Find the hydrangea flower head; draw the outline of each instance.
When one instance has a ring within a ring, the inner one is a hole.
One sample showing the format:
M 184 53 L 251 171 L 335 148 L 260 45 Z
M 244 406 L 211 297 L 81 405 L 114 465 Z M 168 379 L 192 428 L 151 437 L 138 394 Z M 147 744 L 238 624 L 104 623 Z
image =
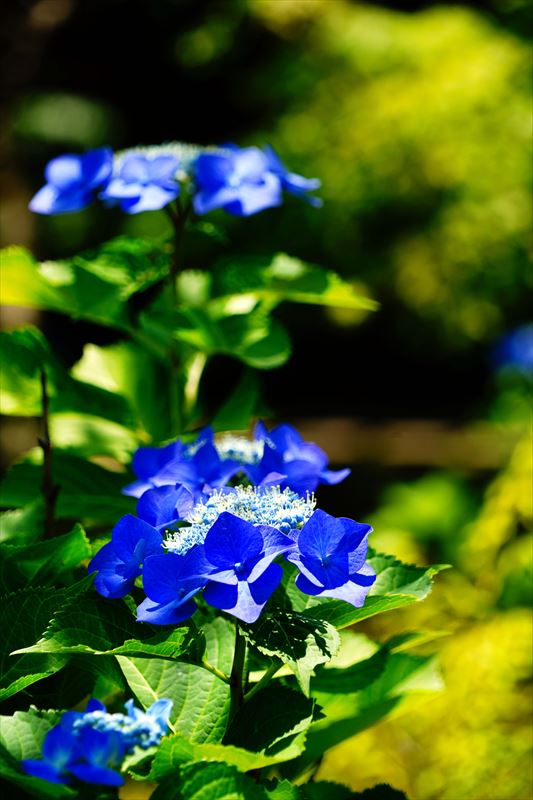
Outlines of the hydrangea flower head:
M 297 547 L 287 554 L 287 559 L 298 567 L 300 573 L 296 579 L 296 585 L 304 593 L 316 596 L 341 599 L 359 608 L 363 605 L 367 594 L 376 577 L 371 567 L 365 563 L 368 546 L 368 536 L 372 529 L 369 525 L 361 524 L 347 518 L 335 518 L 318 508 L 303 528 L 298 532 L 293 532 Z
M 110 148 L 105 147 L 89 151 L 83 155 L 67 154 L 52 159 L 47 165 L 45 170 L 46 184 L 36 194 L 32 199 L 29 205 L 30 210 L 36 213 L 49 215 L 74 212 L 82 209 L 91 203 L 97 191 L 104 188 L 111 176 L 113 164 L 113 154 Z
M 180 191 L 180 186 L 175 177 L 180 163 L 174 154 L 165 154 L 150 156 L 140 151 L 125 154 L 119 161 L 112 178 L 100 196 L 104 201 L 118 203 L 124 212 L 131 214 L 161 209 L 177 197 Z
M 279 206 L 282 201 L 282 186 L 279 177 L 270 170 L 267 156 L 257 147 L 240 148 L 230 144 L 219 152 L 207 152 L 200 155 L 196 161 L 195 178 L 197 189 L 193 202 L 195 213 L 202 215 L 216 209 L 221 208 L 231 214 L 239 216 L 248 216 L 270 207 Z
M 162 537 L 158 530 L 142 520 L 130 515 L 124 515 L 113 530 L 111 541 L 102 547 L 89 564 L 89 573 L 97 572 L 95 583 L 96 590 L 105 597 L 112 598 L 122 597 L 130 592 L 134 585 L 135 578 L 141 574 L 143 564 L 146 558 L 162 552 Z

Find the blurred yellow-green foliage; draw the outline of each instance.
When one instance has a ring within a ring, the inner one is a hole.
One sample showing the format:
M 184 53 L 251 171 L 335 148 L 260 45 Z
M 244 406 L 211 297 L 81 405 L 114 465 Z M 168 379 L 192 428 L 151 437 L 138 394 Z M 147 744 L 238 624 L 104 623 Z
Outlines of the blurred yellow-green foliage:
M 412 15 L 340 0 L 251 0 L 252 9 L 270 28 L 304 51 L 300 59 L 279 64 L 279 75 L 263 75 L 263 81 L 285 82 L 284 90 L 291 95 L 287 112 L 282 114 L 275 131 L 275 141 L 290 163 L 298 162 L 323 179 L 326 204 L 321 221 L 322 235 L 331 249 L 337 251 L 345 269 L 359 275 L 371 272 L 378 283 L 390 282 L 403 302 L 415 313 L 438 321 L 447 336 L 487 339 L 503 325 L 502 306 L 533 283 L 527 257 L 531 225 L 531 116 L 530 51 L 527 45 L 470 9 L 458 7 L 434 7 Z M 379 255 L 379 266 L 364 264 Z

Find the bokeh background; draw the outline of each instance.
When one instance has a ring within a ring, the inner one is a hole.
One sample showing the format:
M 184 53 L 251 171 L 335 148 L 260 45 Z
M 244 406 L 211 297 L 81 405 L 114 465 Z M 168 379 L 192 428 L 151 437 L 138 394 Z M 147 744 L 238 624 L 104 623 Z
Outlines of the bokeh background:
M 420 2 L 359 3 L 339 0 L 12 0 L 3 16 L 4 131 L 2 141 L 2 235 L 5 244 L 24 244 L 42 259 L 61 258 L 123 232 L 148 235 L 165 231 L 164 215 L 149 213 L 130 218 L 95 206 L 73 216 L 37 217 L 28 213 L 27 202 L 41 184 L 44 164 L 56 154 L 110 144 L 114 149 L 177 139 L 202 143 L 272 144 L 293 170 L 322 179 L 322 211 L 294 200 L 244 221 L 214 214 L 227 239 L 198 237 L 189 241 L 188 266 L 201 266 L 223 252 L 280 250 L 336 270 L 380 302 L 380 310 L 372 315 L 291 305 L 278 310 L 295 343 L 290 364 L 262 376 L 266 414 L 273 420 L 289 420 L 329 452 L 335 464 L 350 464 L 353 474 L 342 486 L 323 491 L 322 504 L 331 512 L 372 522 L 375 546 L 417 563 L 448 562 L 454 567 L 440 577 L 432 597 L 414 611 L 395 612 L 364 630 L 383 637 L 418 626 L 432 632 L 427 649 L 440 652 L 445 691 L 408 700 L 392 718 L 326 754 L 319 776 L 343 781 L 360 790 L 386 780 L 415 800 L 529 800 L 533 795 L 531 656 L 533 645 L 531 614 L 532 589 L 531 374 L 522 366 L 502 363 L 501 337 L 531 321 L 533 277 L 528 251 L 531 245 L 531 27 L 526 0 L 491 0 L 443 5 Z M 4 308 L 2 320 L 7 329 L 28 320 L 40 324 L 65 362 L 75 363 L 87 342 L 106 343 L 100 328 L 53 315 Z M 4 418 L 2 468 L 34 444 L 35 428 L 30 419 Z M 204 377 L 206 419 L 219 401 L 220 384 L 238 377 L 237 363 L 220 357 Z

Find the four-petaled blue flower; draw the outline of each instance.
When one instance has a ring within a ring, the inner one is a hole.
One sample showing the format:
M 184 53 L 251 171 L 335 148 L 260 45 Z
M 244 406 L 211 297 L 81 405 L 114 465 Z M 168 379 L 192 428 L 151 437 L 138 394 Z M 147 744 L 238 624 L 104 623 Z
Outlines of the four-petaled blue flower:
M 114 786 L 121 786 L 125 780 L 117 770 L 123 760 L 125 753 L 125 744 L 119 732 L 113 731 L 100 731 L 88 727 L 82 729 L 78 735 L 79 746 L 83 756 L 80 760 L 70 764 L 69 769 L 70 773 L 80 780 L 89 783 Z
M 193 508 L 195 501 L 195 496 L 186 486 L 178 484 L 153 488 L 143 493 L 138 502 L 136 510 L 139 517 L 153 527 L 160 530 L 178 521 L 183 520 L 188 512 Z
M 78 211 L 91 203 L 94 198 L 96 191 L 104 188 L 112 173 L 113 159 L 113 154 L 110 148 L 105 147 L 90 151 L 82 155 L 66 154 L 53 159 L 47 165 L 45 170 L 46 184 L 36 194 L 32 199 L 29 205 L 31 211 L 41 214 L 58 214 Z
M 262 525 L 256 526 L 228 512 L 224 512 L 220 515 L 207 534 L 204 544 L 205 557 L 209 566 L 209 582 L 204 591 L 204 599 L 213 606 L 227 612 L 248 623 L 256 621 L 267 601 L 282 579 L 282 568 L 273 562 L 276 557 L 290 550 L 293 546 L 292 541 L 277 529 Z
M 282 185 L 279 177 L 270 170 L 267 156 L 257 147 L 240 148 L 233 145 L 229 145 L 221 151 L 204 153 L 198 157 L 195 167 L 195 178 L 197 190 L 193 200 L 195 213 L 202 215 L 221 207 L 230 214 L 240 216 L 248 216 L 270 207 L 279 206 L 282 201 Z
M 279 485 L 282 489 L 289 488 L 301 495 L 315 491 L 319 484 L 336 484 L 345 479 L 350 473 L 349 469 L 334 471 L 328 469 L 328 458 L 324 451 L 314 443 L 306 442 L 294 427 L 288 424 L 280 424 L 269 432 L 263 423 L 259 422 L 255 430 L 255 438 L 264 441 L 264 453 L 259 463 L 246 465 L 246 473 L 256 485 Z
M 128 213 L 133 214 L 144 211 L 159 210 L 179 196 L 180 186 L 176 178 L 179 162 L 175 155 L 162 155 L 150 156 L 140 153 L 130 153 L 124 157 L 119 165 L 118 170 L 100 196 L 105 202 L 118 202 L 122 210 Z
M 308 179 L 300 175 L 289 171 L 271 146 L 267 145 L 263 149 L 267 159 L 269 170 L 280 179 L 282 187 L 285 191 L 303 198 L 308 202 L 315 207 L 322 207 L 322 201 L 316 197 L 308 196 L 307 192 L 313 191 L 321 187 L 321 181 L 318 179 Z
M 178 440 L 162 448 L 139 448 L 133 457 L 132 467 L 139 479 L 123 489 L 124 494 L 140 497 L 146 490 L 154 487 L 181 484 L 190 490 L 197 498 L 202 492 L 225 486 L 230 479 L 242 469 L 242 465 L 230 459 L 222 459 L 213 442 L 214 436 L 212 428 L 205 428 L 198 436 L 196 442 L 188 446 Z
M 147 597 L 138 607 L 137 620 L 157 624 L 176 624 L 192 616 L 196 609 L 196 603 L 192 598 L 204 587 L 207 581 L 206 574 L 208 570 L 202 546 L 197 544 L 184 554 L 171 553 L 153 556 L 147 559 L 143 571 L 143 587 Z
M 376 579 L 375 572 L 365 561 L 368 547 L 367 538 L 372 529 L 369 525 L 361 524 L 346 518 L 335 518 L 321 510 L 316 510 L 301 530 L 293 532 L 297 547 L 287 554 L 287 559 L 296 565 L 301 572 L 296 579 L 296 585 L 302 592 L 315 596 L 335 598 L 343 600 L 357 607 L 362 607 L 370 587 Z
M 100 594 L 109 598 L 119 598 L 129 593 L 134 585 L 135 578 L 141 574 L 143 563 L 149 556 L 153 556 L 163 551 L 161 533 L 146 522 L 131 515 L 124 515 L 113 529 L 111 541 L 102 547 L 89 564 L 89 573 L 97 572 L 95 587 Z

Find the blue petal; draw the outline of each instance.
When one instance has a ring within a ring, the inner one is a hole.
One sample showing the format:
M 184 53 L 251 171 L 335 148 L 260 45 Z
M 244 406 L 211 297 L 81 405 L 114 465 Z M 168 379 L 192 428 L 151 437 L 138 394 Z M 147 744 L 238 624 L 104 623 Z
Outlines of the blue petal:
M 113 151 L 109 147 L 105 147 L 89 151 L 82 156 L 81 164 L 83 175 L 83 181 L 88 188 L 97 188 L 106 182 L 111 175 L 113 164 Z
M 83 179 L 82 164 L 82 157 L 72 154 L 66 154 L 55 158 L 50 161 L 45 168 L 45 173 L 46 181 L 54 187 L 62 191 L 67 190 L 79 184 Z
M 369 590 L 369 586 L 361 586 L 350 580 L 342 586 L 331 589 L 324 590 L 319 596 L 324 597 L 338 599 L 345 601 L 358 608 L 363 606 Z
M 145 557 L 151 554 L 156 554 L 162 550 L 162 538 L 160 533 L 150 525 L 144 521 L 130 514 L 122 517 L 114 528 L 112 534 L 112 543 L 117 554 L 123 561 L 127 562 L 139 553 L 138 546 L 139 542 L 143 541 L 142 556 Z
M 205 571 L 202 547 L 195 547 L 183 555 L 172 553 L 154 556 L 147 559 L 143 571 L 143 582 L 144 590 L 150 599 L 164 604 L 178 601 L 183 602 L 196 593 L 205 585 L 207 579 L 202 576 Z
M 204 153 L 198 157 L 195 163 L 195 177 L 198 187 L 212 190 L 218 188 L 225 187 L 233 171 L 233 164 L 231 158 L 226 156 L 214 153 Z M 207 213 L 205 211 L 197 213 Z
M 22 768 L 27 774 L 55 784 L 67 784 L 69 778 L 51 764 L 43 760 L 23 760 L 21 763 Z
M 92 195 L 84 188 L 72 189 L 67 192 L 63 192 L 48 184 L 47 184 L 31 199 L 29 206 L 30 210 L 36 213 L 45 214 L 55 214 L 76 212 L 89 205 L 92 200 Z
M 224 511 L 214 523 L 207 534 L 204 544 L 206 558 L 215 566 L 224 569 L 232 569 L 235 565 L 257 557 L 261 554 L 263 546 L 263 539 L 259 531 L 251 524 L 234 515 Z
M 237 583 L 232 584 L 220 583 L 210 581 L 205 588 L 203 596 L 206 602 L 216 608 L 223 610 L 232 608 L 236 605 L 238 597 L 238 587 Z
M 298 589 L 304 593 L 314 596 L 320 595 L 323 592 L 324 588 L 321 584 L 315 583 L 310 580 L 304 574 L 300 573 L 296 576 L 295 582 Z
M 163 486 L 150 489 L 143 494 L 137 505 L 136 512 L 139 517 L 155 528 L 159 529 L 184 518 L 187 512 L 191 510 L 194 504 L 194 496 L 190 490 L 182 486 Z
M 57 726 L 48 731 L 43 743 L 42 753 L 44 758 L 59 770 L 63 769 L 71 759 L 73 754 L 77 748 L 77 742 L 71 731 L 60 726 Z
M 238 216 L 249 216 L 271 207 L 275 207 L 282 204 L 282 196 L 281 185 L 279 179 L 271 173 L 266 173 L 263 182 L 259 184 L 246 183 L 239 187 L 237 196 L 234 201 L 224 205 L 224 209 L 229 213 Z
M 100 199 L 106 200 L 138 199 L 143 189 L 143 185 L 136 182 L 128 182 L 118 177 L 113 179 L 112 179 L 105 189 L 99 195 Z
M 320 477 L 323 482 L 329 485 L 335 485 L 342 481 L 351 474 L 351 470 L 348 468 L 336 471 L 325 470 L 320 473 Z
M 199 215 L 203 215 L 220 208 L 224 208 L 238 199 L 238 190 L 227 186 L 222 186 L 215 189 L 200 189 L 195 195 L 193 201 L 194 212 Z
M 91 698 L 87 703 L 86 710 L 86 714 L 95 711 L 101 711 L 106 712 L 106 706 L 101 702 L 95 698 Z
M 235 150 L 233 157 L 233 168 L 235 177 L 239 180 L 257 183 L 264 181 L 268 168 L 268 160 L 263 152 L 258 147 L 251 147 L 240 150 Z
M 112 769 L 104 767 L 81 763 L 70 767 L 70 772 L 80 780 L 87 783 L 114 786 L 120 786 L 124 784 L 124 778 L 116 771 Z
M 168 723 L 173 705 L 173 700 L 162 698 L 155 701 L 146 711 L 147 714 L 156 720 L 164 734 L 168 730 Z
M 279 564 L 270 564 L 264 572 L 254 581 L 249 582 L 250 591 L 253 598 L 256 603 L 264 605 L 278 586 L 282 579 L 283 575 L 283 570 Z
M 154 483 L 146 481 L 139 480 L 131 483 L 122 488 L 121 492 L 125 495 L 140 498 L 145 492 L 154 487 Z
M 178 159 L 173 155 L 160 155 L 148 161 L 148 169 L 149 181 L 157 184 L 161 186 L 169 185 L 170 186 L 175 184 L 175 178 L 179 165 Z
M 125 156 L 121 164 L 119 174 L 120 178 L 125 182 L 140 185 L 146 184 L 149 179 L 149 174 L 148 161 L 146 157 L 140 154 L 132 154 Z
M 125 753 L 125 744 L 122 736 L 116 731 L 100 731 L 88 726 L 82 728 L 79 734 L 80 747 L 85 757 L 93 766 L 106 767 L 111 763 L 115 764 L 121 761 Z
M 147 211 L 159 210 L 166 206 L 179 195 L 180 189 L 178 183 L 172 188 L 163 188 L 154 184 L 143 187 L 138 199 L 124 199 L 121 204 L 122 210 L 130 214 L 135 214 Z
M 155 475 L 164 465 L 173 460 L 180 457 L 183 453 L 183 445 L 181 441 L 177 440 L 165 446 L 157 448 L 149 447 L 139 448 L 135 453 L 132 460 L 132 468 L 135 474 L 140 478 L 148 479 Z
M 319 559 L 323 559 L 333 554 L 343 540 L 345 535 L 345 530 L 342 524 L 335 518 L 320 509 L 316 509 L 300 532 L 298 538 L 298 548 L 302 556 Z
M 147 598 L 137 607 L 137 620 L 154 624 L 177 624 L 189 618 L 195 613 L 197 606 L 193 600 L 189 600 L 184 602 L 176 601 L 164 604 L 157 603 Z
M 89 564 L 88 570 L 89 574 L 97 572 L 94 585 L 99 594 L 108 598 L 117 598 L 122 597 L 129 593 L 133 587 L 135 578 L 140 573 L 140 569 L 127 569 L 124 561 L 117 556 L 112 543 L 110 542 L 101 548 Z

